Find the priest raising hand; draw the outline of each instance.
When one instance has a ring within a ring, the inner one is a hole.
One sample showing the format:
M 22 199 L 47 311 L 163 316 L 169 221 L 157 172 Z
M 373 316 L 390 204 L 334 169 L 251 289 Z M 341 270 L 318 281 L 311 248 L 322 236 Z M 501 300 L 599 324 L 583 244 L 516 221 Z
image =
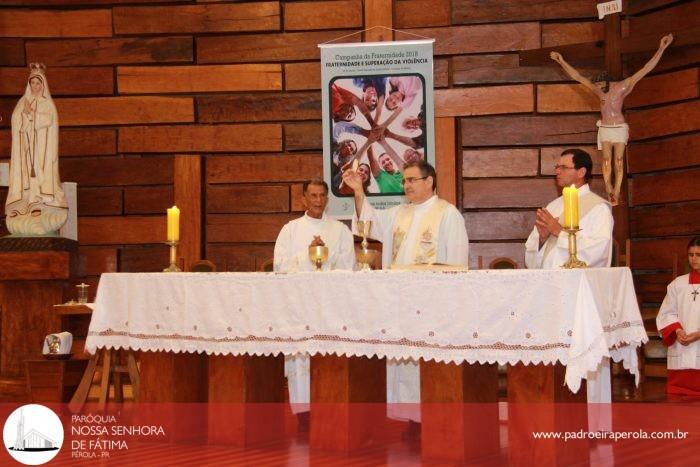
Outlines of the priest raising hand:
M 402 182 L 407 203 L 387 209 L 375 209 L 365 197 L 360 176 L 353 170 L 347 171 L 343 177 L 345 183 L 353 189 L 356 215 L 353 219 L 353 228 L 357 232 L 358 220 L 368 220 L 372 222 L 369 237 L 381 241 L 383 251 L 382 266 L 386 269 L 408 265 L 440 263 L 467 267 L 469 245 L 464 219 L 460 211 L 452 204 L 438 197 L 436 193 L 437 177 L 435 168 L 422 159 L 404 165 Z M 402 363 L 389 360 L 387 370 L 387 399 L 390 418 L 407 419 L 417 423 L 420 419 L 420 385 L 418 364 L 413 362 Z M 416 433 L 415 425 L 410 425 L 409 435 Z

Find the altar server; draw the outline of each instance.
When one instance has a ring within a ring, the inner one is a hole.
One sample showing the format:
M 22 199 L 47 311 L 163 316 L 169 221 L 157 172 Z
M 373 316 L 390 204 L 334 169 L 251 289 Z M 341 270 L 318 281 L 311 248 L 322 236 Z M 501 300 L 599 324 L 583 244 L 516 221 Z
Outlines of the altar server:
M 667 364 L 668 368 L 667 393 L 677 395 L 700 396 L 700 236 L 692 239 L 688 246 L 688 258 L 690 265 L 690 273 L 678 277 L 668 285 L 666 296 L 662 304 L 657 317 L 657 327 L 664 343 L 668 348 Z

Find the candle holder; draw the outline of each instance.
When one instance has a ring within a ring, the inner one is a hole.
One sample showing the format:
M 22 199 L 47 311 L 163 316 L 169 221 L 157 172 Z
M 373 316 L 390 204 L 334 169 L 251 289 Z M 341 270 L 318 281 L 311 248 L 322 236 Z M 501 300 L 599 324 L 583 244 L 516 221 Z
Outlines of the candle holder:
M 567 261 L 561 266 L 566 269 L 583 268 L 587 268 L 588 266 L 586 262 L 582 261 L 577 258 L 577 254 L 576 233 L 581 230 L 577 228 L 570 228 L 566 229 L 562 229 L 568 234 L 568 241 L 569 257 Z
M 165 243 L 170 246 L 170 265 L 162 271 L 165 272 L 179 272 L 183 271 L 177 266 L 177 246 L 179 242 L 175 241 L 169 241 Z

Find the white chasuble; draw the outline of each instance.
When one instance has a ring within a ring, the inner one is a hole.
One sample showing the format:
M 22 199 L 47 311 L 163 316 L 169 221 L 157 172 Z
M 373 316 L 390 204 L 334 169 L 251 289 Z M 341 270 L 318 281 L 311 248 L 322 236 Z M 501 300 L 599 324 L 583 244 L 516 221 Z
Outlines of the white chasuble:
M 323 266 L 324 271 L 336 269 L 353 270 L 355 262 L 354 243 L 353 236 L 347 226 L 340 222 L 325 215 L 320 219 L 313 218 L 306 215 L 302 217 L 291 221 L 282 228 L 275 244 L 274 255 L 274 271 L 282 272 L 313 271 L 315 267 L 309 259 L 308 249 L 315 236 L 320 236 L 329 250 L 329 258 Z M 285 375 L 288 381 L 289 399 L 294 413 L 305 412 L 309 410 L 310 394 L 310 359 L 308 355 L 298 355 L 285 357 Z
M 577 256 L 591 267 L 610 267 L 612 254 L 612 244 L 613 218 L 609 203 L 602 198 L 590 191 L 589 185 L 585 184 L 578 189 L 580 211 L 579 230 L 576 236 L 577 242 Z M 568 260 L 568 234 L 562 231 L 558 237 L 551 237 L 540 249 L 540 240 L 538 230 L 534 227 L 527 240 L 525 258 L 527 267 L 531 269 L 557 269 Z M 562 196 L 547 205 L 546 210 L 556 218 L 562 218 L 564 209 Z
M 383 242 L 383 251 L 382 264 L 384 269 L 388 269 L 393 265 L 429 264 L 438 263 L 468 267 L 468 237 L 462 215 L 453 205 L 435 196 L 419 204 L 402 205 L 385 210 L 375 210 L 365 198 L 360 219 L 373 221 L 369 237 Z M 387 361 L 387 388 L 388 416 L 394 419 L 420 421 L 420 374 L 418 362 L 409 361 L 403 362 Z M 353 218 L 353 232 L 358 232 L 356 214 Z

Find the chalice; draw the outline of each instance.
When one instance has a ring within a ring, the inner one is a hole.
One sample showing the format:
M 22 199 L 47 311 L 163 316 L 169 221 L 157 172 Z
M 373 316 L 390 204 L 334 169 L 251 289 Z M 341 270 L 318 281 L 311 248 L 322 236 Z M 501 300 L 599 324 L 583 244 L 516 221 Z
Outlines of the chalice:
M 318 245 L 316 246 L 310 246 L 308 252 L 309 250 L 309 258 L 311 262 L 315 265 L 317 271 L 321 271 L 324 263 L 328 260 L 328 247 L 324 246 Z
M 366 220 L 358 220 L 358 230 L 363 239 L 361 244 L 361 248 L 357 253 L 357 260 L 360 265 L 362 271 L 372 270 L 370 264 L 374 263 L 378 254 L 379 253 L 375 250 L 368 249 L 368 243 L 367 238 L 371 231 L 372 221 Z

